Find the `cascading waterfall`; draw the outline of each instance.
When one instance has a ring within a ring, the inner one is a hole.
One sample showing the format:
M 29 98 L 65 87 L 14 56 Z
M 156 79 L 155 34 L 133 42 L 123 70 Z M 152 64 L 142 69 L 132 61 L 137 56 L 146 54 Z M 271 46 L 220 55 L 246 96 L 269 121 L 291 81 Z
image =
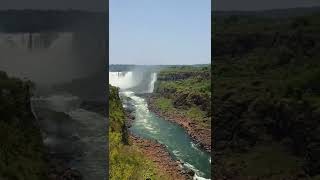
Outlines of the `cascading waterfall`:
M 49 48 L 51 45 L 53 43 L 63 35 L 64 36 L 70 36 L 71 34 L 66 33 L 62 34 L 56 33 L 49 33 L 45 32 L 47 33 L 1 33 L 0 36 L 0 42 L 2 45 L 6 45 L 9 47 L 14 48 L 18 48 L 28 50 L 41 50 Z
M 109 83 L 114 86 L 119 87 L 121 89 L 127 89 L 133 87 L 139 83 L 140 82 L 135 82 L 134 78 L 133 77 L 133 72 L 129 71 L 130 72 L 109 72 Z
M 157 79 L 157 73 L 152 73 L 151 77 L 152 75 L 151 81 L 149 87 L 149 91 L 147 92 L 152 93 L 154 89 L 154 85 Z
M 139 93 L 149 93 L 153 92 L 154 86 L 154 84 L 156 80 L 156 73 L 144 72 L 133 71 L 130 71 L 126 72 L 109 72 L 109 83 L 114 86 L 118 87 L 122 90 L 132 89 L 133 88 L 137 88 L 133 91 L 135 91 Z
M 18 33 L 14 34 L 6 33 L 0 33 L 0 48 L 1 60 L 0 69 L 4 70 L 11 76 L 22 78 L 27 78 L 36 83 L 49 84 L 67 82 L 77 77 L 81 74 L 77 64 L 78 60 L 74 57 L 73 42 L 74 36 L 72 32 L 64 32 L 58 33 L 32 33 L 32 35 L 25 33 Z

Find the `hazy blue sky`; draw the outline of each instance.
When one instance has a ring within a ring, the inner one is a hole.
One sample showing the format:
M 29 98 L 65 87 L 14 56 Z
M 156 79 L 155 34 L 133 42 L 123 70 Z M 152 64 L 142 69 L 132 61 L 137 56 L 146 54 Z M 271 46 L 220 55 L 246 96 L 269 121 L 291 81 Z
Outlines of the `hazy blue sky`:
M 211 47 L 211 0 L 110 0 L 109 9 L 110 16 L 109 29 L 109 38 L 110 64 L 189 64 L 210 63 Z

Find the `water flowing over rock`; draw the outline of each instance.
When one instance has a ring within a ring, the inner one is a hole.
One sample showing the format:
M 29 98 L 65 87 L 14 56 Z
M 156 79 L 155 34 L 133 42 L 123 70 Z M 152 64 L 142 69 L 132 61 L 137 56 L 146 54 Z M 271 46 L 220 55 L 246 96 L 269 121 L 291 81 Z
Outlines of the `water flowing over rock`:
M 109 83 L 114 86 L 118 87 L 122 90 L 129 90 L 129 89 L 137 93 L 152 93 L 154 88 L 154 83 L 156 82 L 157 78 L 157 73 L 153 72 L 146 72 L 140 71 L 142 72 L 136 71 L 130 71 L 126 72 L 109 72 Z

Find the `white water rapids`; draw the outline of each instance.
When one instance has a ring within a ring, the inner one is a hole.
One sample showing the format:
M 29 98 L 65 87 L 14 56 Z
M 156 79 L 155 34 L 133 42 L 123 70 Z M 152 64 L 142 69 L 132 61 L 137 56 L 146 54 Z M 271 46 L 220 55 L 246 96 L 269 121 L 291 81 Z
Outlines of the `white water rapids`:
M 43 133 L 44 143 L 48 148 L 50 154 L 61 154 L 68 163 L 69 166 L 79 171 L 83 176 L 84 180 L 106 179 L 106 141 L 105 136 L 106 130 L 106 118 L 100 114 L 84 109 L 80 107 L 81 99 L 75 96 L 63 94 L 50 95 L 52 96 L 32 98 L 31 104 L 32 106 L 32 110 L 38 121 Z

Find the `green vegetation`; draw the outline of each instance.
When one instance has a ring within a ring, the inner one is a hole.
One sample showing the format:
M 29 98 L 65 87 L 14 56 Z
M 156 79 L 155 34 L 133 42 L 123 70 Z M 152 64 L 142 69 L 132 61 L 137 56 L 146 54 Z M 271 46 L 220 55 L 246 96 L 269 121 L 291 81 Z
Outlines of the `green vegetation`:
M 109 169 L 110 179 L 114 180 L 125 179 L 130 179 L 137 180 L 150 178 L 155 180 L 159 179 L 166 179 L 166 177 L 156 170 L 155 165 L 140 152 L 138 148 L 128 142 L 127 131 L 125 124 L 125 113 L 120 100 L 117 88 L 109 85 L 109 143 Z
M 205 127 L 210 127 L 211 123 L 211 67 L 208 65 L 204 65 L 202 66 L 185 66 L 171 67 L 162 69 L 158 75 L 157 81 L 155 85 L 154 96 L 155 100 L 155 104 L 159 110 L 179 114 L 185 116 L 194 120 L 198 124 L 202 125 Z
M 83 25 L 90 22 L 91 23 L 91 27 L 99 25 L 101 28 L 101 22 L 105 21 L 106 14 L 97 12 L 92 12 L 77 10 L 0 10 L 0 26 L 1 32 L 15 33 L 19 32 L 50 32 L 69 31 L 73 31 L 80 27 L 84 28 Z M 32 23 L 29 22 L 32 18 Z M 73 24 L 73 27 L 68 25 Z M 81 21 L 78 20 L 81 19 Z
M 269 179 L 311 179 L 320 174 L 320 160 L 319 156 L 320 148 L 319 127 L 320 109 L 320 60 L 320 40 L 318 35 L 320 15 L 315 15 L 277 19 L 241 16 L 228 16 L 213 18 L 216 29 L 213 37 L 215 57 L 213 67 L 213 97 L 215 144 L 216 153 L 214 162 L 215 178 L 228 177 L 228 179 L 247 179 L 252 178 Z
M 266 179 L 275 180 L 282 179 L 286 179 L 289 177 L 293 177 L 301 174 L 301 169 L 299 168 L 302 164 L 301 160 L 296 157 L 292 155 L 280 146 L 276 144 L 270 144 L 258 146 L 253 148 L 251 152 L 243 153 L 234 153 L 229 156 L 224 157 L 224 163 L 223 167 L 231 167 L 228 169 L 222 169 L 222 166 L 215 170 L 218 174 L 220 173 L 227 174 L 231 175 L 230 178 L 236 176 L 240 179 L 245 179 L 248 177 L 263 177 Z
M 171 111 L 173 108 L 173 104 L 171 99 L 161 97 L 157 99 L 156 98 L 155 104 L 160 110 L 165 111 Z
M 199 107 L 195 106 L 190 108 L 189 108 L 186 113 L 186 116 L 191 118 L 194 119 L 198 119 L 200 120 L 206 118 L 206 116 L 205 112 L 202 111 Z
M 117 88 L 110 85 L 109 86 L 109 128 L 110 132 L 120 133 L 122 132 L 124 127 L 125 127 L 125 113 L 121 103 L 121 101 L 118 93 L 119 93 L 118 89 Z
M 30 92 L 33 86 L 29 80 L 25 82 L 15 78 L 9 78 L 4 72 L 0 72 L 0 134 L 0 179 L 7 180 L 41 180 L 46 179 L 46 174 L 47 168 L 44 159 L 44 147 L 43 145 L 40 131 L 31 112 L 30 101 Z

